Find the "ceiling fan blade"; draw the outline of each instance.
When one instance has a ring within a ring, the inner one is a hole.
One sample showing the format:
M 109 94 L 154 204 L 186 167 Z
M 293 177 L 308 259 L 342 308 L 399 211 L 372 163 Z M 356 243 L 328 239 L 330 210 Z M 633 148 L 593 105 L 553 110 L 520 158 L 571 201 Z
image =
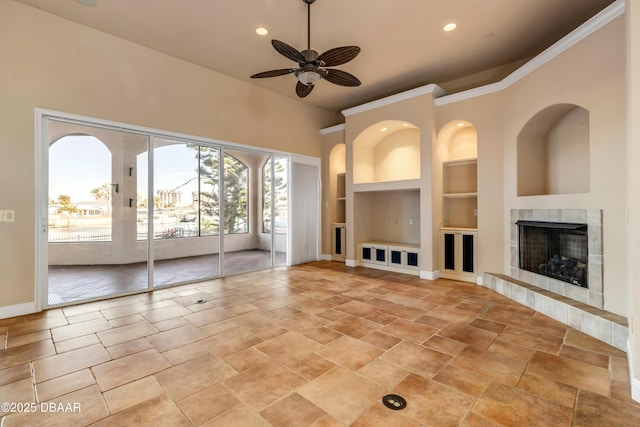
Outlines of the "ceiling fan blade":
M 362 85 L 358 78 L 351 74 L 347 72 L 341 70 L 335 69 L 322 69 L 320 73 L 323 78 L 332 83 L 337 85 L 354 87 Z
M 289 45 L 276 39 L 272 40 L 272 44 L 276 51 L 282 55 L 300 64 L 304 64 L 306 61 L 304 57 L 301 52 Z
M 308 86 L 299 82 L 297 82 L 296 87 L 296 93 L 298 97 L 303 98 L 310 94 L 313 89 L 314 85 Z
M 249 77 L 254 78 L 263 78 L 274 77 L 289 74 L 295 72 L 296 70 L 295 68 L 292 68 L 288 69 L 280 69 L 267 71 L 255 74 Z
M 357 46 L 344 46 L 331 49 L 323 53 L 318 57 L 317 61 L 325 64 L 320 66 L 326 66 L 331 67 L 341 65 L 346 63 L 352 60 L 360 53 L 361 49 Z

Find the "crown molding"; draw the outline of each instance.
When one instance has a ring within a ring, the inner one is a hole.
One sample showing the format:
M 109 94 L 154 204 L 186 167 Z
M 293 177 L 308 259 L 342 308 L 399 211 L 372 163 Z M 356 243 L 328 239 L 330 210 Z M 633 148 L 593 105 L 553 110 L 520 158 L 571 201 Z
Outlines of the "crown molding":
M 439 106 L 453 103 L 468 99 L 501 91 L 506 89 L 526 76 L 601 28 L 624 13 L 625 9 L 625 0 L 617 0 L 567 35 L 500 81 L 498 82 L 450 95 L 447 95 L 434 100 L 435 105 Z
M 342 111 L 343 116 L 347 117 L 356 114 L 384 106 L 389 105 L 426 94 L 433 94 L 435 98 L 445 95 L 446 93 L 442 88 L 435 84 L 430 84 L 396 94 L 360 105 Z
M 344 123 L 340 124 L 321 129 L 320 132 L 323 136 L 324 135 L 341 131 L 344 131 L 346 127 Z

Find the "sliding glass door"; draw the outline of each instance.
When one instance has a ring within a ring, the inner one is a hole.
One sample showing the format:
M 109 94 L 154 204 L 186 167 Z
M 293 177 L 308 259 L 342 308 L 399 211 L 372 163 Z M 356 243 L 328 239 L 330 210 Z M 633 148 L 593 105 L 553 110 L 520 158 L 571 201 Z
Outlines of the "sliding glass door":
M 137 222 L 146 222 L 146 212 L 137 210 L 136 199 L 147 194 L 138 192 L 138 174 L 135 166 L 137 157 L 146 153 L 148 136 L 139 134 L 53 120 L 48 123 L 48 158 L 47 217 L 46 221 L 48 262 L 47 305 L 53 305 L 111 296 L 124 293 L 148 289 L 146 243 L 138 239 Z
M 172 137 L 137 129 L 129 130 L 104 124 L 93 124 L 88 121 L 45 117 L 43 121 L 46 142 L 39 151 L 43 168 L 49 172 L 41 181 L 47 188 L 41 204 L 43 223 L 43 238 L 39 237 L 41 259 L 46 260 L 46 268 L 39 267 L 42 308 L 46 307 L 98 299 L 284 265 L 287 261 L 289 193 L 288 157 L 194 139 Z

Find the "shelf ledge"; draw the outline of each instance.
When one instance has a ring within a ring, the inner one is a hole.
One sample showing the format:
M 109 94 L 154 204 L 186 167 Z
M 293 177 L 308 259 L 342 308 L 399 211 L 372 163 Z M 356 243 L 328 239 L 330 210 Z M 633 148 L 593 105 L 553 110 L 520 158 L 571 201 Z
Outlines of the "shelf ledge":
M 477 163 L 477 158 L 462 158 L 464 159 L 447 160 L 442 163 L 446 166 L 453 166 L 460 165 L 473 164 Z
M 444 199 L 445 198 L 472 198 L 477 197 L 478 192 L 470 192 L 468 193 L 447 193 L 443 194 Z

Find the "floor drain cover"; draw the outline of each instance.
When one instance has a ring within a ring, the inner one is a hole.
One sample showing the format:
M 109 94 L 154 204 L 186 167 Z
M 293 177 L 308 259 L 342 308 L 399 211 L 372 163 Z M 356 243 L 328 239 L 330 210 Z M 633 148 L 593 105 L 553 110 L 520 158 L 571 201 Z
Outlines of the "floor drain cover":
M 385 395 L 382 399 L 383 404 L 387 407 L 394 410 L 400 410 L 406 407 L 406 401 L 403 397 L 392 394 L 388 394 L 390 395 Z
M 201 299 L 199 300 L 198 300 L 194 303 L 197 304 L 202 304 L 208 301 L 205 301 L 207 300 Z

